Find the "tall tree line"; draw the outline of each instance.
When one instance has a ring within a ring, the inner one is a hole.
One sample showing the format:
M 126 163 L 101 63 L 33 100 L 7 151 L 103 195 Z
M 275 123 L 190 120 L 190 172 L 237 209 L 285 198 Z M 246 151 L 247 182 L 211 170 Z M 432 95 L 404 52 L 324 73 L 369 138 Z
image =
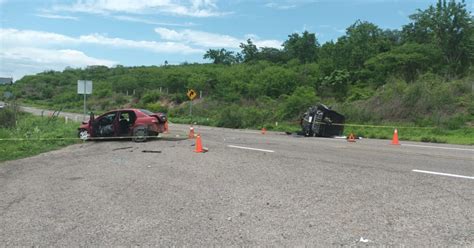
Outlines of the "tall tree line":
M 458 2 L 454 0 L 440 0 L 436 3 L 424 10 L 419 10 L 410 16 L 411 22 L 405 25 L 399 30 L 384 30 L 372 23 L 359 20 L 346 29 L 346 34 L 334 41 L 320 45 L 315 34 L 306 31 L 301 34 L 296 33 L 290 34 L 280 49 L 265 47 L 258 48 L 249 38 L 246 43 L 240 43 L 241 52 L 236 53 L 223 49 L 217 50 L 211 49 L 206 52 L 203 58 L 212 60 L 214 64 L 225 64 L 250 63 L 261 60 L 267 61 L 278 64 L 286 64 L 295 59 L 301 64 L 314 63 L 319 64 L 325 75 L 329 76 L 337 70 L 345 70 L 351 73 L 351 81 L 370 81 L 376 85 L 384 85 L 384 78 L 390 75 L 398 76 L 409 82 L 414 81 L 418 75 L 428 71 L 432 71 L 449 78 L 463 77 L 473 63 L 474 57 L 474 34 L 473 17 L 466 7 L 465 1 Z

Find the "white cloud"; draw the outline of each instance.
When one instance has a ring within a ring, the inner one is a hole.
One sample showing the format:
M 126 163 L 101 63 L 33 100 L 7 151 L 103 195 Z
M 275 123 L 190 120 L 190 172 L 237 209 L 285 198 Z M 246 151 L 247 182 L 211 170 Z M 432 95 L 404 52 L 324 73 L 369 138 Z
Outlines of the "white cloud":
M 75 67 L 81 67 L 89 65 L 103 65 L 110 66 L 118 63 L 107 59 L 94 58 L 77 49 L 82 45 L 97 45 L 103 47 L 109 47 L 150 51 L 156 53 L 177 53 L 181 54 L 198 53 L 204 53 L 204 50 L 193 48 L 185 44 L 174 42 L 138 41 L 119 38 L 112 38 L 98 34 L 83 35 L 78 37 L 73 37 L 55 33 L 30 30 L 4 29 L 0 29 L 0 75 L 5 76 L 13 76 L 16 80 L 27 74 L 37 73 L 46 70 L 63 70 L 66 66 Z
M 19 47 L 17 48 L 10 49 L 1 53 L 2 58 L 13 60 L 24 61 L 29 61 L 34 63 L 38 63 L 49 65 L 64 64 L 76 66 L 95 65 L 102 65 L 111 66 L 117 63 L 109 60 L 93 58 L 88 56 L 82 52 L 77 50 L 67 49 L 56 50 L 50 49 L 33 48 L 25 47 Z
M 77 43 L 75 39 L 71 37 L 55 33 L 46 32 L 30 30 L 4 29 L 0 29 L 0 37 L 2 37 L 0 40 L 1 47 L 5 47 L 6 48 L 11 47 L 32 46 L 36 47 L 41 46 L 41 47 L 50 46 L 48 47 L 55 46 L 65 44 L 72 44 Z
M 191 22 L 183 23 L 173 23 L 159 22 L 143 18 L 139 18 L 132 16 L 121 15 L 117 15 L 112 17 L 118 20 L 120 20 L 134 22 L 148 24 L 152 25 L 165 26 L 169 26 L 186 27 L 195 26 L 197 25 Z
M 15 48 L 11 48 L 7 50 L 2 49 L 0 52 L 0 74 L 4 76 L 12 76 L 16 81 L 25 75 L 37 73 L 47 70 L 63 70 L 66 66 L 75 67 L 84 67 L 90 65 L 99 65 L 112 66 L 118 63 L 117 62 L 109 60 L 91 57 L 80 51 L 68 49 L 59 50 L 25 47 L 17 47 Z
M 230 36 L 199 31 L 191 30 L 187 29 L 180 31 L 164 28 L 156 28 L 155 31 L 159 34 L 162 39 L 166 40 L 179 41 L 189 43 L 200 46 L 207 47 L 239 47 L 240 40 Z
M 278 48 L 282 48 L 283 41 L 273 40 L 257 40 L 252 42 L 258 47 L 267 47 Z
M 72 16 L 59 15 L 49 14 L 37 14 L 36 16 L 49 19 L 55 19 L 68 20 L 72 20 L 76 21 L 80 19 L 79 18 Z
M 53 11 L 59 11 L 80 12 L 96 14 L 105 14 L 119 12 L 140 14 L 163 13 L 183 16 L 202 17 L 206 17 L 226 15 L 227 13 L 217 11 L 216 0 L 190 0 L 186 1 L 172 0 L 76 0 L 76 2 L 70 5 L 54 5 L 52 8 Z
M 274 2 L 270 2 L 270 3 L 265 4 L 265 7 L 277 9 L 284 10 L 295 8 L 298 7 L 294 4 L 283 4 Z
M 270 8 L 282 10 L 286 10 L 300 7 L 304 5 L 317 3 L 323 1 L 321 0 L 273 0 L 269 1 L 267 0 L 267 1 L 264 5 L 265 7 Z M 333 0 L 328 0 L 328 2 L 335 1 Z
M 77 37 L 73 37 L 55 33 L 30 30 L 4 29 L 0 29 L 1 45 L 2 49 L 6 49 L 14 47 L 21 47 L 64 48 L 87 44 L 92 44 L 106 46 L 110 46 L 118 48 L 129 48 L 141 50 L 146 50 L 159 53 L 179 53 L 183 54 L 196 53 L 202 53 L 203 50 L 193 48 L 185 44 L 173 42 L 162 42 L 124 39 L 120 38 L 112 38 L 99 34 L 94 34 L 84 35 Z
M 177 41 L 182 42 L 196 46 L 208 48 L 232 48 L 237 49 L 241 43 L 245 43 L 247 38 L 252 38 L 253 42 L 259 47 L 271 47 L 280 48 L 282 43 L 281 41 L 275 40 L 260 40 L 257 36 L 253 35 L 247 35 L 246 38 L 237 38 L 232 36 L 213 33 L 206 32 L 187 29 L 179 31 L 174 30 L 160 27 L 161 28 L 155 28 L 155 32 L 159 34 L 162 39 L 172 41 Z
M 98 34 L 93 34 L 87 35 L 80 36 L 78 40 L 80 43 L 87 44 L 87 43 L 107 46 L 111 46 L 119 48 L 130 48 L 147 50 L 158 53 L 179 53 L 183 54 L 198 53 L 203 53 L 204 51 L 200 49 L 196 49 L 181 43 L 171 42 L 142 41 L 129 40 L 125 39 L 117 38 L 111 38 Z

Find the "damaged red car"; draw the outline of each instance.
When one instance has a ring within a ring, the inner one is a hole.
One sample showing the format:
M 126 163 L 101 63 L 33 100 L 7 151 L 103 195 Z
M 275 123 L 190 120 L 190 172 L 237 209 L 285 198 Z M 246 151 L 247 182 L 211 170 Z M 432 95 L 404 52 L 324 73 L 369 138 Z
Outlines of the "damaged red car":
M 78 136 L 82 139 L 86 139 L 100 137 L 130 137 L 136 142 L 144 141 L 149 137 L 156 136 L 160 133 L 167 132 L 168 124 L 167 116 L 163 113 L 156 113 L 143 109 L 120 109 L 118 110 L 110 111 L 95 118 L 93 112 L 91 115 L 89 121 L 83 123 L 78 129 Z

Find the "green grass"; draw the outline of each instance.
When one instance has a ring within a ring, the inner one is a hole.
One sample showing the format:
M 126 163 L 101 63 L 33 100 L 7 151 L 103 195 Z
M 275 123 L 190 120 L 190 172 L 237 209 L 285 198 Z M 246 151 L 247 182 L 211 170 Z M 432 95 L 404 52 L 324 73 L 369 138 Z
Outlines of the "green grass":
M 169 121 L 173 123 L 182 124 L 191 124 L 209 126 L 216 126 L 216 121 L 212 119 L 203 117 L 191 117 L 188 116 L 184 117 L 169 117 Z
M 0 162 L 4 161 L 17 159 L 32 156 L 41 153 L 53 150 L 72 144 L 80 142 L 76 139 L 78 123 L 70 122 L 66 125 L 63 118 L 51 119 L 51 120 L 47 117 L 39 117 L 25 113 L 21 113 L 18 117 L 16 127 L 8 128 L 0 128 Z M 17 140 L 8 140 L 10 139 L 19 139 Z
M 454 130 L 451 130 L 439 128 L 426 128 L 408 127 L 393 125 L 394 128 L 386 127 L 356 127 L 346 126 L 345 131 L 346 136 L 352 132 L 355 136 L 361 136 L 366 138 L 385 139 L 392 139 L 395 128 L 397 128 L 398 132 L 399 140 L 414 141 L 437 143 L 459 144 L 466 145 L 474 145 L 474 128 L 462 128 Z
M 442 143 L 468 145 L 474 145 L 474 128 L 469 128 L 467 127 L 451 130 L 445 128 L 435 127 L 417 127 L 407 123 L 387 123 L 379 126 L 367 124 L 366 127 L 362 127 L 357 124 L 353 126 L 350 124 L 346 125 L 344 129 L 344 135 L 348 136 L 352 132 L 354 135 L 366 138 L 381 139 L 392 139 L 395 127 L 398 130 L 399 140 L 414 141 L 436 143 Z M 301 130 L 299 124 L 295 122 L 279 122 L 281 123 L 264 124 L 259 127 L 250 127 L 259 131 L 263 126 L 268 130 L 273 131 L 290 132 L 294 133 Z M 215 126 L 216 121 L 208 118 L 196 117 L 174 117 L 169 120 L 174 123 L 187 124 L 195 123 L 200 125 Z

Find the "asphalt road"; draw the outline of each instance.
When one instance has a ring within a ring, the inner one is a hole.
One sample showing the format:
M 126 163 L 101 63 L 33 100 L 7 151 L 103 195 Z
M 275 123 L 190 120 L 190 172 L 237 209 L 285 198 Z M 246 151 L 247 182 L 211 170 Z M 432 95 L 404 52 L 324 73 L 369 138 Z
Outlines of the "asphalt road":
M 210 148 L 208 153 L 194 153 L 194 140 L 183 140 L 175 136 L 185 137 L 189 127 L 182 125 L 170 125 L 171 133 L 164 138 L 144 143 L 134 143 L 130 141 L 87 142 L 25 159 L 0 163 L 0 246 L 15 246 L 222 246 L 343 246 L 390 245 L 416 247 L 421 246 L 474 246 L 474 150 L 472 146 L 429 144 L 403 141 L 401 146 L 389 145 L 390 141 L 365 139 L 352 143 L 337 139 L 303 138 L 271 132 L 263 135 L 256 131 L 196 127 L 196 131 L 201 133 L 204 146 Z M 144 153 L 143 150 L 161 151 L 161 153 Z

